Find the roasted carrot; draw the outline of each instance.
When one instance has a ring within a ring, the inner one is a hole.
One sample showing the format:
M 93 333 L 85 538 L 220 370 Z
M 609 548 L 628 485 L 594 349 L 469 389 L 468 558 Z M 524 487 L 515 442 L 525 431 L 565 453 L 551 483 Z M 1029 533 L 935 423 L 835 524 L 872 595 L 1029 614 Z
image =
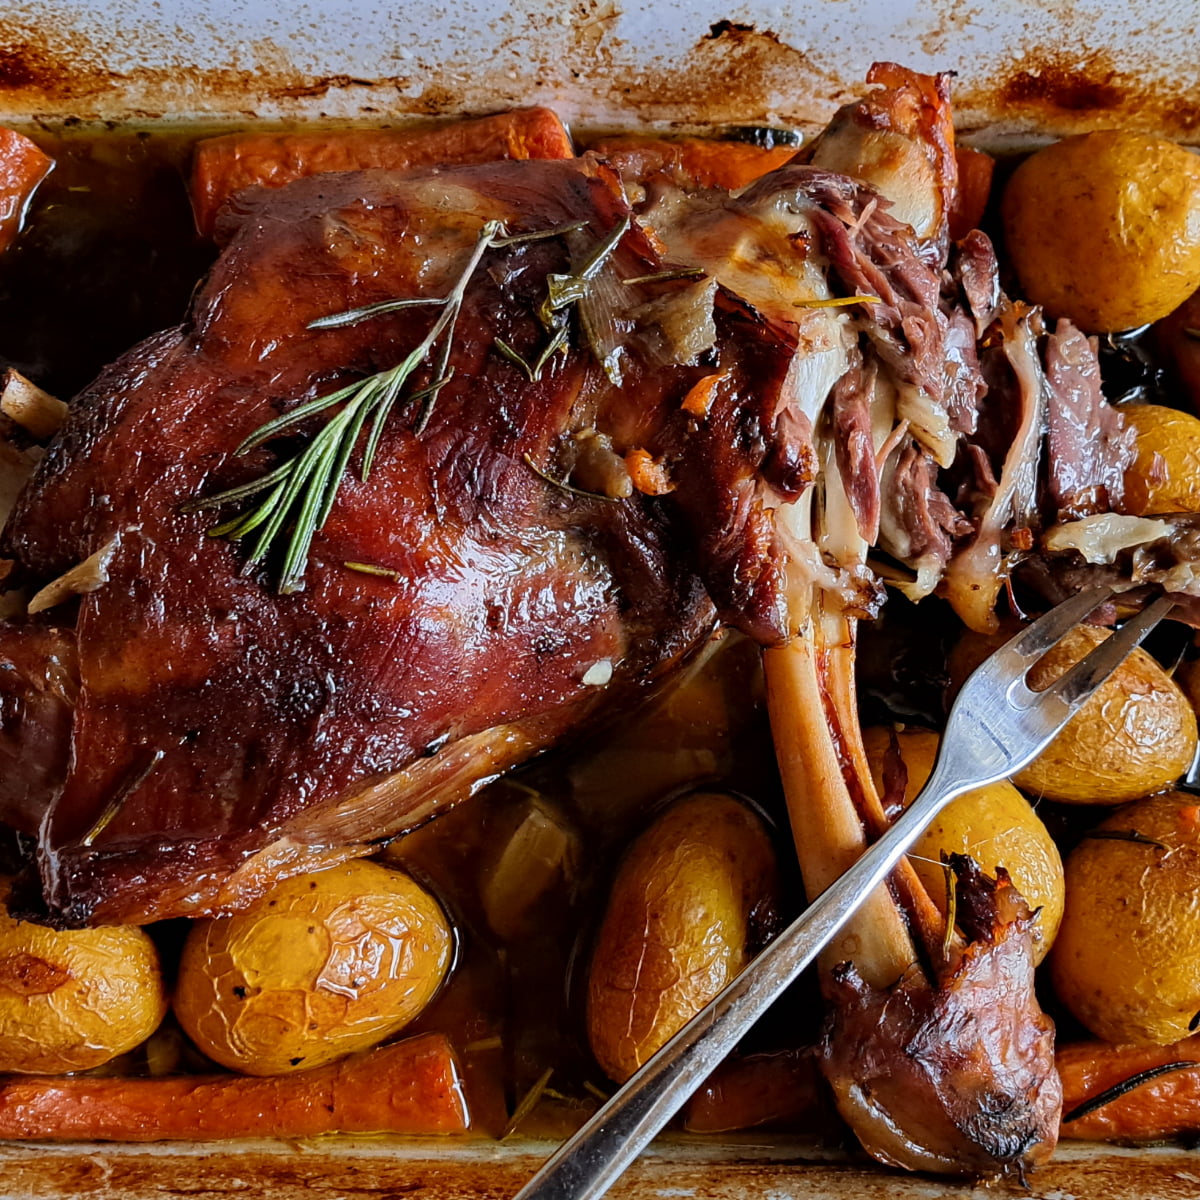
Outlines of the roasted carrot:
M 784 146 L 767 149 L 741 142 L 695 139 L 671 140 L 631 137 L 606 138 L 593 147 L 594 151 L 609 161 L 627 181 L 643 181 L 654 175 L 664 174 L 699 187 L 714 187 L 736 191 L 789 161 L 796 153 L 795 147 Z
M 685 1128 L 694 1133 L 715 1133 L 752 1128 L 768 1124 L 809 1131 L 826 1126 L 832 1117 L 833 1107 L 825 1092 L 816 1057 L 811 1048 L 732 1057 L 717 1068 L 692 1097 L 685 1112 Z
M 277 1077 L 213 1076 L 138 1078 L 106 1077 L 11 1077 L 0 1089 L 0 1138 L 144 1141 L 252 1137 L 306 1137 L 337 1132 L 444 1134 L 465 1132 L 469 1119 L 453 1051 L 444 1036 L 430 1033 L 370 1051 L 312 1071 Z
M 1061 1138 L 1148 1141 L 1200 1130 L 1200 1035 L 1168 1046 L 1117 1046 L 1094 1040 L 1059 1048 L 1055 1061 L 1063 1084 L 1064 1099 Z
M 291 133 L 247 133 L 226 135 L 201 141 L 195 150 L 191 182 L 191 199 L 197 228 L 205 237 L 213 234 L 217 212 L 227 199 L 249 186 L 281 187 L 301 177 L 322 173 L 375 168 L 404 169 L 438 165 L 479 163 L 505 159 L 558 159 L 574 157 L 574 150 L 568 133 L 558 116 L 546 108 L 530 108 L 419 129 L 355 130 Z
M 53 160 L 28 138 L 12 130 L 0 129 L 0 252 L 7 248 L 19 232 L 24 214 L 33 193 L 52 168 Z
M 958 240 L 980 225 L 988 203 L 995 161 L 991 156 L 981 151 L 960 145 L 955 147 L 958 175 L 958 185 L 949 216 L 950 237 L 954 240 Z
M 635 488 L 644 494 L 654 496 L 662 495 L 674 491 L 675 485 L 661 459 L 656 459 L 647 451 L 641 448 L 636 448 L 625 454 L 625 464 Z

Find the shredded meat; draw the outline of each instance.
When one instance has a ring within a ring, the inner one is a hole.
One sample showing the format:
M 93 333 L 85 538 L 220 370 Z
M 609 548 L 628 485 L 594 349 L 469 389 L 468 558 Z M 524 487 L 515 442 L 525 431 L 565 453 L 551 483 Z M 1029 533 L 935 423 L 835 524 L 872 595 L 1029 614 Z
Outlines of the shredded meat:
M 999 270 L 994 248 L 989 238 L 982 231 L 973 230 L 956 246 L 952 261 L 952 272 L 961 286 L 974 320 L 977 336 L 981 337 L 998 312 L 1002 301 L 999 279 Z
M 852 508 L 860 534 L 869 544 L 874 544 L 879 535 L 881 501 L 879 471 L 873 442 L 870 403 L 875 387 L 876 369 L 873 359 L 865 362 L 856 354 L 857 360 L 835 385 L 830 397 L 830 414 L 837 464 L 843 486 Z
M 1106 403 L 1100 388 L 1100 369 L 1094 345 L 1068 321 L 1062 319 L 1047 339 L 1044 353 L 1047 387 L 1047 466 L 1048 488 L 1059 522 L 1103 512 L 1120 511 L 1124 487 L 1124 473 L 1133 464 L 1134 431 L 1126 426 L 1121 413 Z

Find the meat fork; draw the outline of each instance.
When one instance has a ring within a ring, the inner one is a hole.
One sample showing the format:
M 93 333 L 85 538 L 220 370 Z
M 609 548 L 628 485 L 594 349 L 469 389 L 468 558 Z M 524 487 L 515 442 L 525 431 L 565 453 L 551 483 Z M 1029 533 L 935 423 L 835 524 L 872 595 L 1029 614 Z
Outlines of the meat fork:
M 1087 589 L 1057 606 L 996 651 L 966 680 L 951 709 L 938 758 L 924 789 L 888 831 L 695 1017 L 666 1044 L 573 1136 L 563 1143 L 514 1200 L 598 1200 L 777 997 L 816 957 L 950 801 L 970 790 L 1008 777 L 1036 758 L 1079 708 L 1174 606 L 1168 596 L 1157 599 L 1045 690 L 1036 693 L 1024 682 L 1029 668 L 1086 616 L 1112 595 L 1110 587 Z

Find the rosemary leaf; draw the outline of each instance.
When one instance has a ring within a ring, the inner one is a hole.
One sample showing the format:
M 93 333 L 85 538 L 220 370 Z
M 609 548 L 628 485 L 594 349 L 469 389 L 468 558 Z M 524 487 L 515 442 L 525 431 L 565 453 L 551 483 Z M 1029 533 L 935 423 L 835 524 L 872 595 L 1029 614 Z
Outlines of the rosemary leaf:
M 219 507 L 236 500 L 247 498 L 268 488 L 287 473 L 286 464 L 257 479 L 209 497 L 194 499 L 180 505 L 180 512 L 192 513 L 215 507 Z
M 586 294 L 586 281 L 576 275 L 550 274 L 547 278 L 547 295 L 537 313 L 543 324 L 548 328 L 553 326 L 555 314 L 579 301 Z
M 376 564 L 352 561 L 346 561 L 342 565 L 350 570 L 367 575 L 390 578 L 397 581 L 400 577 L 401 573 L 397 570 Z
M 533 381 L 539 380 L 543 369 L 555 353 L 560 352 L 566 353 L 568 349 L 569 329 L 565 324 L 556 331 L 533 365 Z
M 493 344 L 502 356 L 519 367 L 531 382 L 536 382 L 538 377 L 534 372 L 534 367 L 515 349 L 498 337 L 493 338 Z
M 632 286 L 690 279 L 703 279 L 707 277 L 705 270 L 697 266 L 662 271 L 623 279 L 622 283 L 628 286 Z
M 445 303 L 445 299 L 438 297 L 392 299 L 316 319 L 307 325 L 308 330 L 316 330 L 348 327 L 368 318 L 412 307 L 440 305 Z
M 580 220 L 544 230 L 516 234 L 497 237 L 492 240 L 492 245 L 499 248 L 541 240 L 547 240 L 581 230 L 587 226 L 587 220 Z
M 1110 840 L 1126 841 L 1149 846 L 1165 852 L 1168 848 L 1166 845 L 1135 830 L 1116 830 L 1094 829 L 1086 832 L 1082 835 L 1083 839 Z
M 626 215 L 610 232 L 597 248 L 593 254 L 576 273 L 584 282 L 593 279 L 629 230 L 631 223 L 630 215 Z
M 534 1109 L 543 1095 L 553 1074 L 553 1068 L 547 1068 L 518 1103 L 506 1125 L 499 1136 L 502 1142 L 511 1135 Z
M 578 497 L 609 502 L 617 502 L 619 498 L 589 491 L 578 488 L 562 480 L 557 479 L 542 470 L 535 464 L 530 455 L 527 453 L 522 455 L 523 462 L 537 475 L 546 482 L 567 493 Z
M 234 541 L 239 540 L 260 526 L 270 515 L 287 486 L 287 477 L 282 477 L 274 487 L 271 493 L 255 508 L 235 519 L 209 531 L 209 536 L 225 536 Z
M 352 397 L 372 382 L 368 379 L 347 385 L 328 395 L 306 402 L 265 424 L 245 439 L 234 451 L 235 456 L 243 455 L 315 414 Z

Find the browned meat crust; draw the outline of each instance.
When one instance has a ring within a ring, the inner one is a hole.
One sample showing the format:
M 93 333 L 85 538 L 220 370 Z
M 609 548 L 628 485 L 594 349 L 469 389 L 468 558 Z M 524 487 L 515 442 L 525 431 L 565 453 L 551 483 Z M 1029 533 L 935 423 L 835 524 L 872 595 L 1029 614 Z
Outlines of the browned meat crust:
M 589 238 L 602 239 L 628 211 L 614 173 L 586 161 L 500 164 L 407 178 L 384 172 L 319 177 L 253 198 L 183 327 L 152 338 L 112 367 L 73 406 L 70 422 L 8 526 L 5 543 L 27 578 L 51 578 L 115 538 L 107 585 L 82 598 L 77 626 L 81 683 L 68 775 L 42 829 L 40 870 L 51 914 L 65 922 L 147 920 L 234 906 L 275 875 L 320 866 L 412 825 L 575 727 L 608 691 L 641 687 L 700 642 L 713 622 L 712 592 L 729 618 L 763 629 L 777 611 L 779 579 L 769 527 L 749 483 L 779 450 L 778 391 L 793 348 L 787 336 L 729 297 L 717 297 L 715 343 L 706 365 L 629 363 L 622 386 L 611 385 L 585 347 L 555 358 L 536 383 L 493 349 L 496 336 L 525 352 L 546 337 L 535 316 L 549 274 L 570 269 L 563 238 L 490 251 L 468 290 L 454 340 L 453 374 L 421 436 L 403 408 L 389 421 L 369 483 L 352 473 L 314 547 L 303 593 L 274 595 L 269 571 L 243 575 L 241 549 L 206 535 L 212 513 L 182 514 L 180 503 L 256 477 L 273 463 L 277 444 L 233 460 L 237 443 L 282 410 L 400 360 L 424 335 L 433 317 L 419 307 L 343 329 L 309 331 L 313 319 L 389 297 L 443 295 L 489 218 L 524 232 L 584 220 Z M 558 479 L 572 470 L 580 437 L 598 431 L 622 454 L 642 445 L 669 456 L 676 494 L 611 502 L 558 490 L 527 463 Z M 699 428 L 678 407 L 684 394 L 715 365 L 722 379 L 708 420 Z M 635 227 L 617 250 L 617 268 L 631 278 L 659 267 L 652 248 Z M 584 677 L 596 663 L 615 667 L 609 688 Z M 346 568 L 348 561 L 374 564 L 397 574 L 375 577 Z
M 916 968 L 890 988 L 879 991 L 868 986 L 849 963 L 835 968 L 826 983 L 830 1012 L 823 1049 L 823 1069 L 834 1090 L 839 1110 L 874 1158 L 910 1169 L 990 1176 L 1020 1172 L 1049 1158 L 1056 1142 L 1062 1089 L 1053 1062 L 1053 1023 L 1039 1010 L 1034 993 L 1029 910 L 1001 868 L 998 880 L 988 879 L 971 859 L 956 855 L 950 864 L 957 877 L 957 919 L 969 941 L 939 972 L 932 988 Z

